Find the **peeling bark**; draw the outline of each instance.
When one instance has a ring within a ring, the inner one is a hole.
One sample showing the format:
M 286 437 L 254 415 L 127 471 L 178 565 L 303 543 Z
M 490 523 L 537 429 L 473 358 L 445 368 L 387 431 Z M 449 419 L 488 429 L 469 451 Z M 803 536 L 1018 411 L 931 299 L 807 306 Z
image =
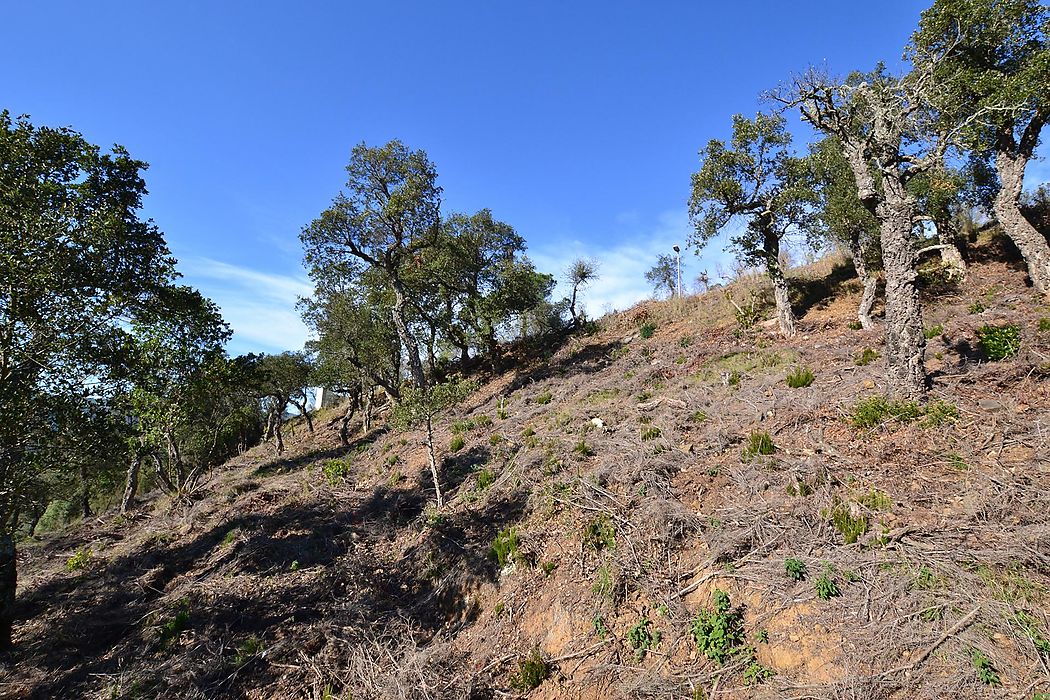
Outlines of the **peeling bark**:
M 127 473 L 124 494 L 121 502 L 120 513 L 126 513 L 134 501 L 137 492 L 141 465 L 141 457 L 137 455 L 131 460 Z
M 849 252 L 855 269 L 863 285 L 861 298 L 858 308 L 858 320 L 864 329 L 874 328 L 875 323 L 871 316 L 871 310 L 876 299 L 877 285 L 877 277 L 871 273 L 864 259 L 864 252 L 858 235 L 852 235 L 849 244 Z
M 763 250 L 767 275 L 772 283 L 779 330 L 786 338 L 795 335 L 795 316 L 791 306 L 789 290 L 779 259 L 780 251 L 780 238 L 773 232 L 767 230 L 764 234 L 764 241 Z

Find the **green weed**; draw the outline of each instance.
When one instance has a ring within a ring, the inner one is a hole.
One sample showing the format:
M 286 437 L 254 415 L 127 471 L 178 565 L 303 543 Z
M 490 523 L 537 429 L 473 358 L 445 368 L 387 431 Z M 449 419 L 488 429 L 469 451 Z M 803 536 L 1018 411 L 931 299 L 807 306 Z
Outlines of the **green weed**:
M 746 462 L 754 459 L 759 456 L 768 456 L 774 454 L 776 447 L 769 433 L 764 431 L 754 431 L 749 436 L 741 454 L 741 459 Z
M 639 330 L 640 337 L 643 339 L 648 339 L 652 338 L 655 332 L 656 328 L 656 324 L 652 322 L 647 322 L 642 324 Z
M 729 595 L 723 591 L 715 589 L 712 596 L 714 609 L 701 611 L 692 622 L 691 631 L 698 648 L 704 655 L 722 665 L 744 644 L 743 616 L 741 610 L 732 610 Z
M 800 366 L 795 369 L 786 376 L 785 381 L 790 388 L 803 388 L 812 385 L 815 379 L 814 373 L 809 368 Z
M 549 664 L 538 647 L 534 647 L 528 656 L 520 660 L 518 673 L 511 680 L 511 685 L 514 689 L 524 691 L 532 690 L 538 687 L 549 677 L 551 669 Z
M 879 353 L 875 350 L 871 348 L 866 348 L 855 357 L 854 361 L 856 366 L 864 366 L 873 362 L 879 358 Z
M 636 659 L 640 660 L 643 659 L 647 651 L 653 649 L 658 645 L 661 638 L 661 633 L 657 630 L 650 630 L 651 621 L 647 618 L 643 617 L 628 630 L 627 638 L 631 648 L 635 650 Z
M 992 326 L 986 325 L 977 330 L 978 343 L 986 358 L 991 361 L 1000 361 L 1016 355 L 1020 348 L 1020 328 L 1013 324 L 998 326 Z
M 84 547 L 68 558 L 66 562 L 66 569 L 70 572 L 78 571 L 84 569 L 90 561 L 93 555 L 93 550 L 89 547 Z
M 804 581 L 808 573 L 805 563 L 800 560 L 793 558 L 789 558 L 785 560 L 785 570 L 787 577 L 795 581 Z
M 615 527 L 607 515 L 603 514 L 590 520 L 584 528 L 582 535 L 582 539 L 585 546 L 589 547 L 597 552 L 605 549 L 614 550 L 616 545 L 615 534 Z
M 515 529 L 508 527 L 498 533 L 493 542 L 490 550 L 492 554 L 496 559 L 501 569 L 513 563 L 517 563 L 521 557 L 519 549 L 520 545 L 518 534 Z

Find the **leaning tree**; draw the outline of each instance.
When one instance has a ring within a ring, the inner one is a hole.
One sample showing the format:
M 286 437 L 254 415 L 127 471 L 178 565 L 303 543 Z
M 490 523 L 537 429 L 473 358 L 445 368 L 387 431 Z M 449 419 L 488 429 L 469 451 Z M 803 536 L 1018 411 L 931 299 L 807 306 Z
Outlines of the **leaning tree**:
M 810 224 L 815 196 L 809 171 L 803 159 L 795 157 L 790 151 L 791 139 L 781 114 L 759 114 L 753 120 L 740 115 L 733 116 L 733 134 L 730 144 L 712 139 L 700 153 L 702 168 L 692 176 L 692 192 L 689 202 L 689 212 L 695 228 L 691 241 L 698 249 L 704 247 L 734 220 L 742 218 L 745 225 L 731 239 L 745 262 L 762 265 L 772 284 L 780 331 L 787 337 L 795 333 L 795 316 L 791 307 L 788 287 L 780 257 L 783 238 L 791 232 L 805 229 Z

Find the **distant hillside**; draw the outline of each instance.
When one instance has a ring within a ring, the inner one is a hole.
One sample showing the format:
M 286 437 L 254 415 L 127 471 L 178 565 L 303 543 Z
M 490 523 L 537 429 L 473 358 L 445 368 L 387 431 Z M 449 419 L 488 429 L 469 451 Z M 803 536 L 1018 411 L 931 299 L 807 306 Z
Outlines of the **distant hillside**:
M 969 280 L 957 285 L 931 278 L 924 296 L 931 398 L 925 406 L 883 399 L 880 330 L 852 330 L 860 284 L 832 258 L 794 272 L 799 334 L 784 340 L 766 321 L 743 329 L 726 294 L 742 305 L 754 289 L 766 314 L 768 291 L 757 277 L 681 301 L 649 302 L 601 320 L 595 328 L 491 378 L 438 425 L 447 508 L 435 511 L 422 434 L 378 426 L 344 450 L 338 439 L 339 407 L 318 413 L 315 435 L 293 420 L 286 454 L 276 461 L 268 444 L 252 449 L 211 474 L 193 505 L 175 507 L 155 493 L 126 517 L 107 514 L 21 547 L 16 650 L 0 669 L 0 698 L 354 698 L 1043 698 L 1050 692 L 1050 307 L 1024 283 L 1024 268 L 991 230 L 972 248 Z

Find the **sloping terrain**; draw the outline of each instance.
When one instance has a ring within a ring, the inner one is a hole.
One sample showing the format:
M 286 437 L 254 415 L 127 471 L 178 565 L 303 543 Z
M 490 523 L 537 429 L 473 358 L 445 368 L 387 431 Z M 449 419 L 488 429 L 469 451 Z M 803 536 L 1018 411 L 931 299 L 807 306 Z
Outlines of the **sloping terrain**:
M 651 302 L 602 320 L 596 329 L 489 379 L 472 398 L 441 421 L 438 438 L 449 505 L 435 511 L 421 433 L 375 429 L 346 450 L 338 446 L 338 411 L 319 415 L 314 436 L 298 425 L 281 460 L 261 445 L 216 471 L 191 506 L 153 496 L 125 518 L 108 515 L 21 548 L 17 650 L 0 669 L 0 696 L 7 698 L 823 698 L 1035 698 L 1050 692 L 1050 522 L 1050 309 L 1024 283 L 1023 270 L 994 237 L 975 248 L 968 281 L 927 290 L 928 365 L 933 383 L 927 407 L 882 402 L 882 372 L 880 331 L 851 330 L 858 283 L 828 261 L 799 281 L 800 334 L 786 341 L 764 325 L 742 331 L 722 290 L 677 302 Z M 1020 352 L 1000 362 L 985 361 L 977 330 L 1011 324 L 1020 328 Z M 739 302 L 757 282 L 743 280 L 728 290 Z

